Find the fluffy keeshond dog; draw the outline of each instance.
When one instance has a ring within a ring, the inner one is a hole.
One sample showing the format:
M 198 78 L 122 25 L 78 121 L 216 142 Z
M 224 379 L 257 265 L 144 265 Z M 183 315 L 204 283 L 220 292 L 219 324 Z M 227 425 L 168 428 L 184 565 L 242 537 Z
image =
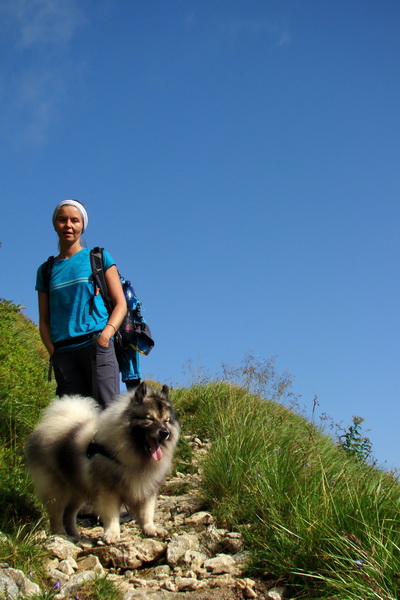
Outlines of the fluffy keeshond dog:
M 171 467 L 172 458 L 179 436 L 179 423 L 168 395 L 168 386 L 164 385 L 160 392 L 142 382 L 136 390 L 120 396 L 106 410 L 101 410 L 93 399 L 79 396 L 66 396 L 54 400 L 45 411 L 42 419 L 29 437 L 26 446 L 27 465 L 36 487 L 36 492 L 48 511 L 52 533 L 79 537 L 76 520 L 79 509 L 86 503 L 93 504 L 95 514 L 99 516 L 104 526 L 104 539 L 108 544 L 117 541 L 120 536 L 120 509 L 123 504 L 133 512 L 145 536 L 162 535 L 163 531 L 156 528 L 153 521 L 157 493 Z

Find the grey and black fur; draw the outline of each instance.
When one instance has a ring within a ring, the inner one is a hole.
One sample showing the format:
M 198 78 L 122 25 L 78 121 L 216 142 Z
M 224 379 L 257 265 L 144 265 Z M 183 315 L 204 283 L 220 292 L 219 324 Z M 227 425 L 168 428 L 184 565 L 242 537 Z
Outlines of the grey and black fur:
M 119 515 L 123 504 L 133 511 L 145 536 L 153 536 L 163 533 L 155 527 L 153 520 L 157 493 L 171 467 L 172 459 L 179 435 L 179 424 L 168 395 L 168 386 L 164 385 L 161 391 L 153 390 L 143 381 L 136 390 L 118 397 L 114 403 L 102 411 L 93 399 L 76 396 L 67 396 L 54 400 L 44 413 L 43 418 L 29 437 L 26 448 L 27 465 L 36 487 L 36 492 L 48 510 L 51 531 L 55 534 L 67 534 L 74 537 L 79 535 L 76 525 L 77 512 L 85 503 L 92 503 L 104 526 L 104 539 L 108 544 L 117 541 L 120 536 Z

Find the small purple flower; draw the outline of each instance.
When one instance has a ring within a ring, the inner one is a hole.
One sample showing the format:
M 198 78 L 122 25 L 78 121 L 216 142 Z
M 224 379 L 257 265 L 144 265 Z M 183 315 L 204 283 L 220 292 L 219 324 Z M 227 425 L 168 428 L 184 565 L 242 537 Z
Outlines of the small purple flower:
M 355 561 L 355 565 L 359 568 L 361 569 L 365 563 L 365 561 L 361 559 L 359 559 Z
M 304 466 L 306 467 L 310 467 L 310 463 L 306 462 Z
M 34 574 L 31 572 L 29 572 L 28 575 L 32 580 L 34 578 Z
M 59 590 L 61 586 L 59 581 L 57 580 L 54 585 L 55 586 L 53 586 L 55 590 Z

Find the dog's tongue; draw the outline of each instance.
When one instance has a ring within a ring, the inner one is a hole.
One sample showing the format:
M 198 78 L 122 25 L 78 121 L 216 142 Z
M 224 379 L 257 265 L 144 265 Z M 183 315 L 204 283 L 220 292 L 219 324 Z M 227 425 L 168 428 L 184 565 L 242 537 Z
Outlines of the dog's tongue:
M 149 437 L 148 440 L 150 448 L 150 452 L 153 459 L 157 461 L 161 459 L 163 455 L 162 450 L 158 441 L 154 439 Z

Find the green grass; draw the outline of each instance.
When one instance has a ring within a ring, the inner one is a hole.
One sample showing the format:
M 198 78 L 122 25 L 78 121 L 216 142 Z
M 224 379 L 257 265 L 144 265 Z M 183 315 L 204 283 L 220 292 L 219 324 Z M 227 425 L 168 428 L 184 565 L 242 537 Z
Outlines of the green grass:
M 105 577 L 99 577 L 82 585 L 79 589 L 79 593 L 74 596 L 77 600 L 122 600 L 123 596 L 116 585 Z M 30 596 L 28 600 L 54 600 L 55 596 L 60 591 L 53 586 L 50 589 L 44 590 L 41 593 Z
M 99 577 L 94 580 L 89 582 L 81 587 L 79 590 L 79 600 L 122 600 L 122 595 L 115 583 L 112 582 L 105 577 Z
M 350 600 L 376 598 L 396 600 L 399 596 L 400 552 L 399 512 L 400 508 L 400 486 L 395 477 L 369 465 L 341 449 L 334 441 L 305 419 L 278 403 L 263 400 L 229 383 L 215 382 L 177 391 L 175 401 L 183 416 L 184 425 L 214 440 L 212 448 L 204 464 L 203 490 L 206 499 L 224 525 L 241 529 L 252 552 L 251 571 L 278 580 L 295 587 L 300 595 L 304 593 Z
M 26 435 L 32 428 L 36 422 L 41 411 L 54 393 L 54 384 L 47 384 L 48 357 L 41 342 L 37 327 L 27 318 L 23 315 L 18 306 L 0 299 L 0 433 L 3 444 L 14 449 L 18 449 Z
M 25 471 L 24 462 L 24 442 L 36 423 L 43 408 L 54 394 L 54 383 L 47 383 L 48 358 L 41 342 L 37 327 L 23 315 L 19 307 L 5 300 L 0 300 L 0 437 L 2 441 L 0 451 L 0 531 L 11 534 L 18 533 L 21 522 L 36 522 L 40 514 L 32 492 L 32 486 Z
M 36 525 L 29 524 L 23 525 L 14 523 L 14 532 L 7 535 L 1 534 L 0 539 L 0 562 L 8 564 L 9 567 L 21 570 L 27 577 L 31 577 L 33 581 L 41 586 L 48 586 L 46 579 L 43 575 L 44 571 L 45 563 L 48 557 L 48 552 L 43 548 L 43 543 L 38 534 L 39 529 L 44 525 L 40 518 Z

